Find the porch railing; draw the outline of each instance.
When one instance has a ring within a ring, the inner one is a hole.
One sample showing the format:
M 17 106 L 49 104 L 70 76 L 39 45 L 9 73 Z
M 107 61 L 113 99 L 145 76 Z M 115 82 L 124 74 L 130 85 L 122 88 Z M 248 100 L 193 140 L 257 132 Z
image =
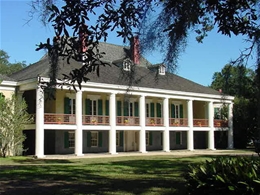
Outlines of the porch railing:
M 76 124 L 76 118 L 75 114 L 63 114 L 49 113 L 45 113 L 44 116 L 44 123 L 47 124 Z M 109 125 L 109 116 L 97 116 L 83 115 L 82 118 L 82 124 L 85 125 Z M 138 117 L 116 116 L 116 124 L 120 126 L 120 125 L 139 126 L 140 124 L 140 118 Z M 170 118 L 169 121 L 169 126 L 174 127 L 187 127 L 188 125 L 188 119 L 186 118 Z M 146 126 L 163 126 L 163 118 L 155 117 L 147 117 L 146 120 Z M 196 127 L 208 127 L 209 123 L 208 119 L 193 119 L 193 126 Z M 228 120 L 214 119 L 214 127 L 228 127 Z M 35 114 L 32 114 L 32 115 L 35 120 Z
M 214 127 L 228 127 L 228 121 L 226 120 L 218 119 L 214 119 Z
M 140 124 L 140 118 L 138 117 L 122 116 L 117 116 L 116 119 L 116 124 L 120 126 L 120 125 L 123 126 L 121 125 L 129 126 L 127 125 L 132 126 L 139 126 Z
M 63 114 L 49 113 L 45 113 L 44 116 L 44 123 L 47 124 L 75 124 L 76 122 L 76 116 L 73 114 Z
M 186 118 L 170 118 L 169 121 L 169 125 L 172 126 L 176 127 L 180 126 L 183 127 L 187 127 L 188 125 L 188 119 Z
M 163 126 L 163 118 L 159 117 L 146 117 L 146 126 Z
M 82 121 L 83 125 L 109 125 L 109 116 L 104 116 L 96 115 L 98 116 L 83 115 L 83 119 Z
M 208 127 L 209 126 L 208 119 L 194 119 L 193 122 L 193 126 L 196 127 Z

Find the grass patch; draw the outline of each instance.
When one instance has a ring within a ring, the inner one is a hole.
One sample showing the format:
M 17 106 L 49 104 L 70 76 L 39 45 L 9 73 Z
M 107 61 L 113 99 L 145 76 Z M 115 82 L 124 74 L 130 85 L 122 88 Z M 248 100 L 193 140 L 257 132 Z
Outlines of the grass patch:
M 79 159 L 54 160 L 38 159 L 34 159 L 26 157 L 16 157 L 1 159 L 0 182 L 1 183 L 0 194 L 7 195 L 19 194 L 50 195 L 66 195 L 101 194 L 108 195 L 131 194 L 153 195 L 160 194 L 164 195 L 171 194 L 177 194 L 179 195 L 186 194 L 185 181 L 182 175 L 185 171 L 188 164 L 201 162 L 211 158 L 207 156 L 178 157 L 168 156 L 137 156 L 110 158 L 97 158 L 89 159 L 85 158 Z

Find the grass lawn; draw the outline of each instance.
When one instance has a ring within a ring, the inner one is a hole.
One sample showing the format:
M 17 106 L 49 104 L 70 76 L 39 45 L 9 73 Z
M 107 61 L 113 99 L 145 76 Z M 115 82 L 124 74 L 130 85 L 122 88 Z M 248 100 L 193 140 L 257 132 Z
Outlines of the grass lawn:
M 88 158 L 64 160 L 50 160 L 34 159 L 27 157 L 14 157 L 5 159 L 1 158 L 0 177 L 0 194 L 3 195 L 26 195 L 51 195 L 61 195 L 106 194 L 124 194 L 128 195 L 132 194 L 153 195 L 158 194 L 162 195 L 171 194 L 177 194 L 179 195 L 186 194 L 185 187 L 185 182 L 182 175 L 187 168 L 188 164 L 201 162 L 211 158 L 207 156 L 178 157 L 166 155 L 168 156 L 144 156 L 132 157 L 100 158 L 86 159 Z

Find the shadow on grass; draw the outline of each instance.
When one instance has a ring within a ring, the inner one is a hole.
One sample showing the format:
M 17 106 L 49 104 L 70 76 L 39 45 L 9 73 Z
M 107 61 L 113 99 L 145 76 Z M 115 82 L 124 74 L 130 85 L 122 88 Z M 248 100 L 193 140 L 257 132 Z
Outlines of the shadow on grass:
M 15 163 L 26 164 L 64 164 L 73 163 L 69 160 L 63 159 L 40 159 L 29 158 L 25 159 L 13 159 L 14 164 Z
M 3 191 L 0 191 L 1 195 L 26 194 L 45 195 L 53 194 L 57 195 L 66 194 L 141 194 L 163 194 L 161 195 L 176 194 L 181 195 L 186 193 L 185 186 L 185 182 L 182 175 L 190 160 L 161 160 L 157 159 L 155 160 L 135 160 L 111 162 L 107 163 L 85 164 L 75 165 L 71 164 L 49 165 L 48 164 L 31 166 L 27 165 L 19 166 L 13 166 L 13 170 L 3 171 L 0 176 L 0 180 L 3 185 Z

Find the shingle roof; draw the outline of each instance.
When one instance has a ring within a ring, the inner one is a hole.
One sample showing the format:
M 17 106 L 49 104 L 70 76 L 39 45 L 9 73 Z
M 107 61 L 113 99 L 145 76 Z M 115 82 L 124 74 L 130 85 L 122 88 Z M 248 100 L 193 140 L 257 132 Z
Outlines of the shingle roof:
M 140 61 L 140 65 L 135 65 L 133 70 L 136 74 L 131 74 L 133 78 L 130 75 L 128 71 L 123 71 L 122 67 L 111 63 L 116 60 L 123 59 L 129 56 L 129 48 L 112 44 L 100 43 L 100 51 L 105 52 L 106 54 L 103 59 L 104 61 L 109 62 L 112 66 L 100 66 L 100 77 L 97 76 L 96 73 L 91 73 L 87 76 L 90 80 L 92 82 L 111 84 L 124 85 L 129 85 L 138 87 L 142 87 L 158 89 L 174 90 L 177 91 L 190 92 L 208 94 L 221 95 L 218 91 L 212 89 L 201 85 L 171 73 L 166 73 L 166 75 L 158 75 L 156 71 L 146 68 L 151 65 L 148 61 L 141 57 Z M 38 77 L 39 76 L 48 77 L 49 73 L 49 63 L 48 58 L 43 58 L 36 63 L 31 65 L 10 76 L 15 80 L 20 81 Z M 69 65 L 66 60 L 60 60 L 59 63 L 58 78 L 62 79 L 64 77 L 61 75 L 70 73 L 73 69 L 81 67 L 81 63 L 71 60 Z M 131 77 L 132 79 L 128 79 Z
M 9 81 L 14 81 L 16 80 L 5 75 L 0 74 L 0 81 L 4 81 L 2 80 Z

